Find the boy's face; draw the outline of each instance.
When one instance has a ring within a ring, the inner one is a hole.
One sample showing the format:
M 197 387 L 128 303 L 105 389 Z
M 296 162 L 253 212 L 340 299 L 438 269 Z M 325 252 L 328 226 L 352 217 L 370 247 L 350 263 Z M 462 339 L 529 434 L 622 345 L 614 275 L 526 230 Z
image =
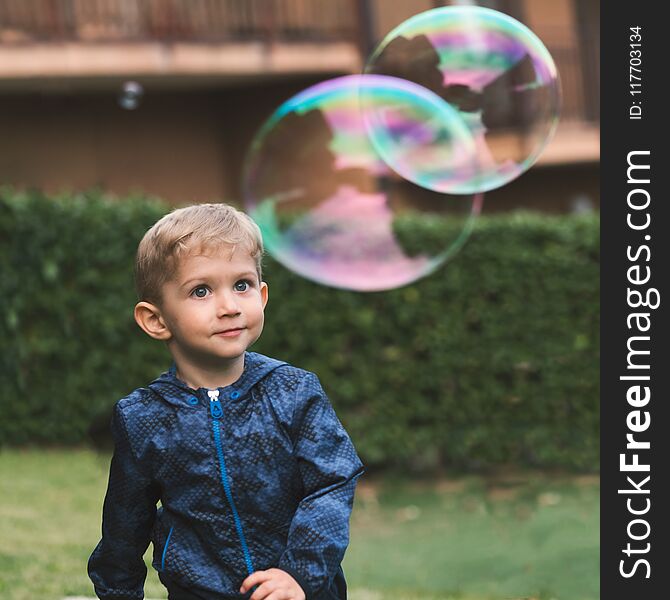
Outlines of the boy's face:
M 175 277 L 164 284 L 160 312 L 169 334 L 167 338 L 168 346 L 177 364 L 187 363 L 197 367 L 225 367 L 243 355 L 246 349 L 260 337 L 264 321 L 264 310 L 268 296 L 267 283 L 259 281 L 254 260 L 245 249 L 237 248 L 231 253 L 231 246 L 224 246 L 217 250 L 200 254 L 188 254 L 181 258 Z

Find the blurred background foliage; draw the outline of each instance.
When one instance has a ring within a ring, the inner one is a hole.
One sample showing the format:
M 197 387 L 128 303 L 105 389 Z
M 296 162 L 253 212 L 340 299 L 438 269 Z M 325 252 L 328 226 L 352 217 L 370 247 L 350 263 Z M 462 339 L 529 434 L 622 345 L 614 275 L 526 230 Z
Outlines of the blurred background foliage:
M 399 468 L 425 473 L 446 468 L 470 470 L 511 463 L 532 467 L 558 467 L 597 472 L 599 456 L 599 222 L 597 214 L 548 215 L 516 212 L 479 217 L 471 236 L 456 258 L 432 275 L 412 285 L 392 291 L 364 294 L 323 287 L 296 276 L 266 256 L 264 277 L 271 287 L 264 334 L 252 349 L 316 372 L 369 470 Z M 90 442 L 91 432 L 106 432 L 113 402 L 167 370 L 171 360 L 164 346 L 143 335 L 133 320 L 134 292 L 132 270 L 137 244 L 146 230 L 172 207 L 158 200 L 139 196 L 118 198 L 94 191 L 46 197 L 41 191 L 0 190 L 0 446 L 77 445 Z M 402 225 L 405 244 L 415 235 L 439 245 L 445 227 L 422 219 Z

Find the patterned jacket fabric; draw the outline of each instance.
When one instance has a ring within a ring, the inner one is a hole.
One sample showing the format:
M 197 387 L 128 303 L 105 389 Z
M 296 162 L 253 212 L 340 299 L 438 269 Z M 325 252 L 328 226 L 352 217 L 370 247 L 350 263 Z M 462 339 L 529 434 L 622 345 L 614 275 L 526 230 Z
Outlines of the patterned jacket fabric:
M 250 573 L 275 567 L 290 573 L 304 589 L 308 600 L 346 599 L 346 586 L 341 564 L 349 539 L 349 522 L 356 481 L 363 471 L 362 463 L 315 375 L 256 353 L 246 352 L 244 374 L 235 384 L 216 390 L 191 389 L 176 377 L 174 366 L 145 388 L 139 388 L 115 404 L 111 425 L 115 446 L 103 508 L 102 537 L 88 561 L 88 572 L 100 600 L 142 600 L 146 572 L 143 556 L 149 544 L 153 542 L 153 566 L 168 589 L 172 581 L 207 600 L 249 598 L 238 591 L 243 581 Z

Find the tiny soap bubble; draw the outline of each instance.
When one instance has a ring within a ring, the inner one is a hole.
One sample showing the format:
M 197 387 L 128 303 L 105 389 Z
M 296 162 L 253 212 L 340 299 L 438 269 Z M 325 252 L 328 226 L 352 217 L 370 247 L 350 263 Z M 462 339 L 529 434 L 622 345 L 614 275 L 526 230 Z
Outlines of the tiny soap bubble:
M 127 81 L 123 83 L 118 101 L 121 107 L 127 110 L 135 110 L 139 105 L 144 94 L 144 89 L 138 82 L 132 81 Z

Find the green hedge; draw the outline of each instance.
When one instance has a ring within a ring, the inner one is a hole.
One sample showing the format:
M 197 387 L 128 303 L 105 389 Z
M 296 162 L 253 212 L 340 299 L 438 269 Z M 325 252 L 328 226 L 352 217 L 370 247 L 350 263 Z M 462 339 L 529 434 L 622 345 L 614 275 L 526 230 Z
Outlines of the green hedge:
M 599 224 L 597 216 L 552 216 L 513 214 L 480 217 L 468 242 L 451 262 L 429 277 L 407 287 L 383 293 L 357 293 L 331 289 L 303 280 L 266 257 L 265 274 L 271 288 L 264 334 L 253 349 L 317 372 L 368 468 L 391 466 L 421 470 L 440 466 L 474 468 L 505 463 L 597 470 L 599 455 Z M 0 190 L 0 351 L 0 444 L 75 444 L 86 441 L 88 428 L 97 415 L 105 418 L 114 401 L 167 368 L 170 358 L 162 345 L 146 337 L 133 322 L 132 262 L 138 241 L 149 226 L 169 209 L 162 203 L 137 197 L 114 199 L 95 193 L 47 198 L 37 192 L 20 192 Z M 417 221 L 414 236 L 432 236 L 438 244 L 442 228 Z

